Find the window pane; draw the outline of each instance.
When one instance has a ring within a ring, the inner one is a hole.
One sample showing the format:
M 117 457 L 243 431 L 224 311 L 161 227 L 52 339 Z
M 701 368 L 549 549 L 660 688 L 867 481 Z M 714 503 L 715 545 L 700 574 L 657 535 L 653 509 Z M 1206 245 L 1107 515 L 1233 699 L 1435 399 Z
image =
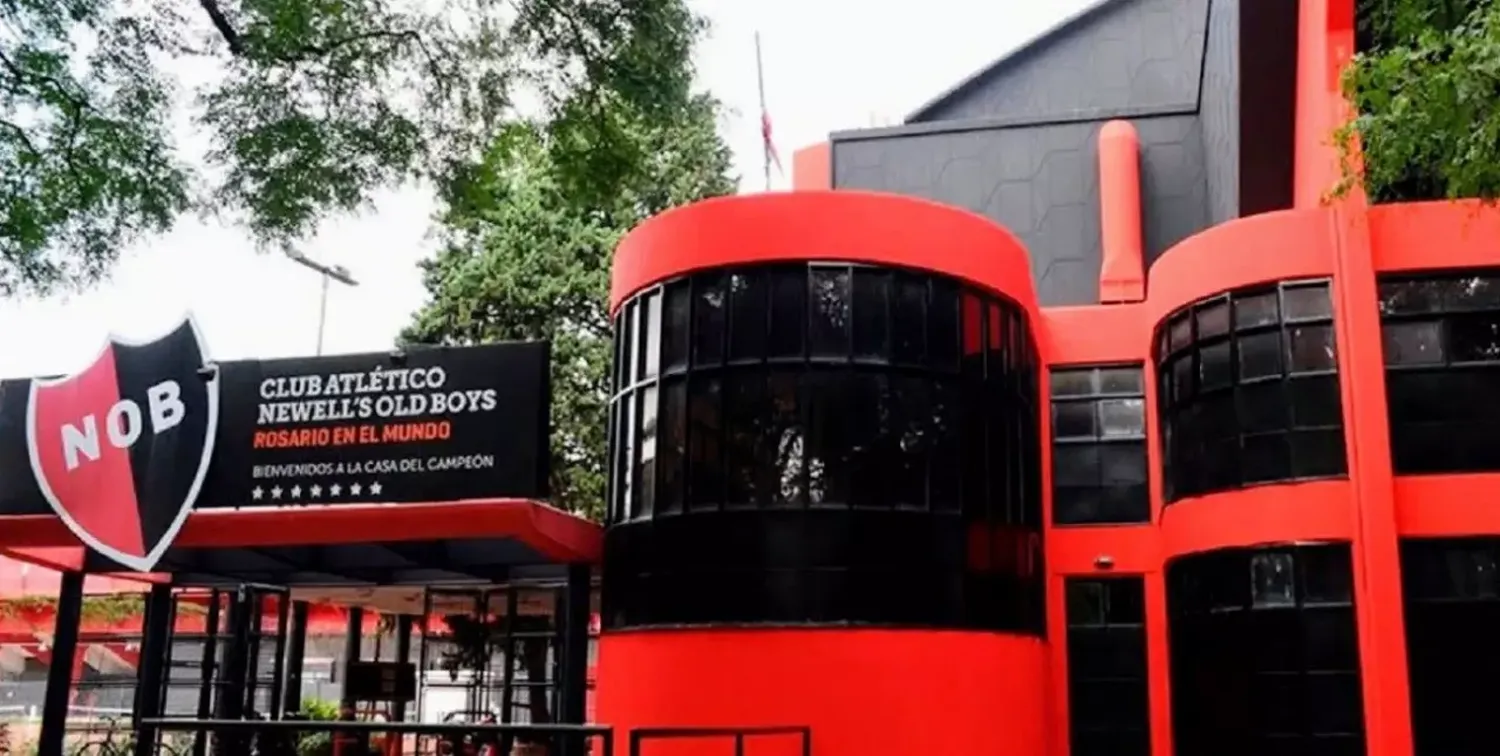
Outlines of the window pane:
M 1104 394 L 1140 394 L 1144 393 L 1143 380 L 1143 370 L 1137 366 L 1129 368 L 1107 368 L 1099 370 L 1099 391 Z
M 1230 309 L 1229 302 L 1226 296 L 1203 306 L 1196 311 L 1197 327 L 1197 339 L 1201 340 L 1213 338 L 1228 333 L 1230 325 Z
M 764 357 L 766 350 L 768 323 L 768 309 L 767 290 L 764 274 L 758 271 L 733 273 L 729 278 L 730 300 L 730 331 L 728 359 L 732 361 L 757 361 Z
M 853 332 L 854 356 L 858 359 L 884 361 L 889 360 L 891 353 L 890 321 L 891 273 L 883 271 L 875 271 L 861 268 L 854 271 L 853 284 Z
M 621 441 L 623 448 L 621 463 L 620 497 L 623 504 L 622 508 L 621 519 L 627 520 L 632 518 L 635 511 L 634 480 L 638 459 L 636 453 L 639 441 L 638 432 L 638 403 L 634 394 L 627 394 L 621 404 L 623 421 L 621 425 Z
M 686 281 L 679 281 L 666 286 L 664 328 L 661 363 L 665 371 L 673 371 L 685 368 L 688 362 L 691 312 L 691 295 L 690 284 Z
M 623 390 L 634 383 L 633 369 L 638 359 L 637 355 L 639 340 L 639 315 L 640 299 L 630 301 L 622 310 L 617 323 L 616 386 L 617 390 Z
M 1236 296 L 1234 300 L 1234 320 L 1236 329 L 1240 329 L 1266 325 L 1277 322 L 1280 318 L 1277 294 L 1274 290 L 1257 294 Z
M 1291 553 L 1272 553 L 1254 555 L 1251 561 L 1252 591 L 1252 605 L 1256 607 L 1290 606 L 1295 604 L 1295 596 L 1293 584 L 1293 563 Z
M 925 281 L 917 277 L 897 273 L 896 278 L 896 287 L 892 321 L 894 341 L 893 348 L 893 360 L 905 364 L 920 364 L 926 361 L 926 316 L 927 286 Z
M 1500 360 L 1500 313 L 1478 313 L 1449 317 L 1450 357 L 1454 362 L 1488 362 Z
M 1387 322 L 1382 328 L 1384 357 L 1386 365 L 1428 365 L 1444 363 L 1442 343 L 1442 324 L 1438 321 Z
M 725 469 L 728 485 L 725 503 L 726 507 L 746 507 L 763 506 L 769 502 L 771 492 L 759 487 L 764 481 L 759 472 L 772 462 L 767 453 L 771 444 L 765 436 L 769 429 L 765 423 L 768 407 L 766 392 L 766 375 L 759 370 L 751 371 L 737 371 L 727 376 L 724 385 L 724 417 L 726 429 L 726 462 Z
M 690 473 L 688 503 L 690 509 L 718 508 L 723 500 L 724 488 L 724 441 L 723 436 L 721 384 L 717 378 L 694 376 L 688 385 L 689 437 L 689 469 Z
M 1168 328 L 1170 344 L 1172 350 L 1182 349 L 1192 343 L 1192 322 L 1187 313 L 1175 317 L 1169 324 Z
M 1232 384 L 1233 374 L 1230 353 L 1230 345 L 1228 341 L 1201 347 L 1199 354 L 1199 382 L 1200 390 L 1206 392 L 1224 388 Z
M 807 296 L 808 284 L 808 270 L 804 267 L 773 268 L 769 273 L 771 284 L 768 354 L 772 357 L 801 356 L 804 351 L 804 333 L 808 320 Z
M 1055 398 L 1089 396 L 1095 394 L 1095 381 L 1096 371 L 1090 370 L 1060 370 L 1051 372 L 1050 380 L 1051 394 Z
M 652 516 L 656 494 L 657 421 L 658 411 L 658 387 L 649 385 L 640 392 L 639 423 L 639 461 L 634 483 L 635 509 L 635 516 L 648 518 Z
M 654 378 L 659 372 L 662 343 L 662 295 L 658 293 L 648 296 L 644 303 L 644 314 L 642 318 L 642 353 L 640 357 L 640 374 L 642 378 Z
M 793 506 L 805 503 L 807 466 L 805 460 L 806 437 L 802 426 L 801 390 L 799 374 L 794 372 L 776 372 L 771 375 L 768 384 L 767 422 L 768 430 L 763 440 L 767 447 L 767 463 L 762 466 L 762 474 L 767 478 L 758 486 L 769 493 L 772 506 Z
M 840 375 L 831 373 L 813 373 L 808 376 L 808 442 L 806 454 L 809 481 L 808 488 L 809 502 L 814 505 L 849 504 L 849 455 L 854 446 L 852 432 L 856 408 L 852 397 Z
M 1238 338 L 1239 354 L 1239 374 L 1242 381 L 1282 375 L 1282 358 L 1281 331 L 1276 330 L 1245 335 Z
M 1307 286 L 1289 286 L 1284 289 L 1283 296 L 1285 315 L 1287 320 L 1298 319 L 1332 318 L 1331 300 L 1327 283 Z
M 725 277 L 720 274 L 708 274 L 694 279 L 693 331 L 693 351 L 692 360 L 694 365 L 715 365 L 723 360 L 724 343 L 726 336 L 726 308 Z
M 661 484 L 657 496 L 657 511 L 662 514 L 682 512 L 686 490 L 685 465 L 687 454 L 687 403 L 686 380 L 682 378 L 672 378 L 664 381 L 659 428 L 659 462 L 661 473 Z
M 1289 347 L 1288 369 L 1290 373 L 1321 371 L 1334 369 L 1337 365 L 1333 330 L 1331 326 L 1295 326 L 1288 329 Z
M 849 269 L 845 268 L 815 268 L 811 273 L 809 337 L 811 354 L 816 357 L 847 357 L 850 349 L 851 301 Z
M 959 291 L 957 285 L 949 281 L 939 279 L 932 282 L 928 313 L 928 350 L 929 364 L 936 370 L 947 371 L 956 369 L 959 355 L 961 342 L 959 310 Z
M 1144 399 L 1109 399 L 1099 401 L 1102 434 L 1103 438 L 1135 438 L 1144 437 L 1145 432 L 1144 421 Z
M 1073 439 L 1077 438 L 1094 439 L 1100 434 L 1096 422 L 1096 409 L 1094 401 L 1056 402 L 1053 406 L 1053 433 L 1057 439 Z

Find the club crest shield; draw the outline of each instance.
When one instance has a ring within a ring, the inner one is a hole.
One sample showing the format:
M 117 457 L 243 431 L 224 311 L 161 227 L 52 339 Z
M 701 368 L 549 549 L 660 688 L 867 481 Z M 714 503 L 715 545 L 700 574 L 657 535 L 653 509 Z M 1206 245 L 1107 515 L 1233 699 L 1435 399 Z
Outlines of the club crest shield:
M 219 417 L 219 378 L 216 372 L 201 373 L 208 359 L 198 326 L 189 316 L 170 332 L 152 341 L 130 342 L 112 336 L 95 360 L 80 372 L 62 378 L 32 379 L 26 417 L 27 444 L 32 471 L 40 490 L 58 516 L 81 541 L 104 556 L 130 569 L 149 572 L 170 545 L 191 511 L 209 469 Z

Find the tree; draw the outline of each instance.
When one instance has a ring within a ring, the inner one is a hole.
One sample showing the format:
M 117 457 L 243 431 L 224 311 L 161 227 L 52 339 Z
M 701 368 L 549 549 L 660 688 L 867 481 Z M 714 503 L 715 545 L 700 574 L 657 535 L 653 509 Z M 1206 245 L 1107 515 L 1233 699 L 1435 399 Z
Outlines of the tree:
M 496 129 L 518 117 L 516 102 L 535 100 L 549 114 L 569 117 L 587 131 L 601 92 L 646 114 L 671 106 L 673 96 L 688 90 L 690 73 L 677 65 L 698 29 L 678 0 L 114 0 L 4 0 L 0 10 L 0 296 L 87 284 L 106 274 L 123 247 L 147 235 L 166 231 L 182 214 L 199 209 L 241 224 L 262 247 L 276 247 L 306 236 L 327 216 L 361 209 L 375 190 L 413 180 L 430 182 L 441 192 L 480 157 Z M 179 75 L 208 68 L 222 73 L 186 92 Z M 208 146 L 200 156 L 179 139 L 189 124 Z
M 1359 0 L 1357 21 L 1360 50 L 1344 73 L 1343 85 L 1357 115 L 1335 135 L 1344 156 L 1344 174 L 1338 193 L 1361 183 L 1372 201 L 1475 197 L 1492 200 L 1500 193 L 1500 57 L 1500 3 L 1495 0 Z
M 592 110 L 580 102 L 569 102 L 558 119 L 545 123 L 517 123 L 503 130 L 481 162 L 455 185 L 441 222 L 446 238 L 442 250 L 422 267 L 430 299 L 401 338 L 416 343 L 468 344 L 517 339 L 551 339 L 553 346 L 552 487 L 555 504 L 597 518 L 603 515 L 612 343 L 607 301 L 612 250 L 625 232 L 644 219 L 675 206 L 731 192 L 735 184 L 729 177 L 731 154 L 716 131 L 719 104 L 708 95 L 679 93 L 676 107 L 666 107 L 668 97 L 607 98 L 608 106 Z M 655 101 L 650 111 L 631 104 L 631 99 Z M 685 52 L 679 65 L 690 71 Z

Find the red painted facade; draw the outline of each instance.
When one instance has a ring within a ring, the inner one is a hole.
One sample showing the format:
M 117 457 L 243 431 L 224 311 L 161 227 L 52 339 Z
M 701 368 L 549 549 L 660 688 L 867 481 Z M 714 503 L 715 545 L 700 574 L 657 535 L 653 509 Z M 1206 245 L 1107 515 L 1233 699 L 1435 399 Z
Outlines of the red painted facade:
M 813 628 L 606 631 L 601 642 L 600 718 L 618 726 L 810 724 L 821 755 L 962 753 L 1066 756 L 1070 749 L 1065 579 L 1094 576 L 1141 576 L 1144 581 L 1152 754 L 1174 754 L 1166 570 L 1173 558 L 1231 548 L 1312 541 L 1350 545 L 1366 750 L 1372 756 L 1407 756 L 1413 752 L 1399 540 L 1500 533 L 1498 474 L 1396 476 L 1393 472 L 1376 276 L 1385 273 L 1469 269 L 1494 265 L 1500 210 L 1475 203 L 1445 202 L 1368 206 L 1362 196 L 1328 197 L 1341 169 L 1328 135 L 1347 115 L 1337 76 L 1354 48 L 1353 3 L 1348 0 L 1302 0 L 1299 39 L 1294 208 L 1235 220 L 1187 238 L 1142 273 L 1138 179 L 1129 124 L 1106 129 L 1099 148 L 1105 258 L 1100 289 L 1112 305 L 1038 309 L 1024 252 L 1009 234 L 966 212 L 893 197 L 817 191 L 828 186 L 825 145 L 808 149 L 795 185 L 807 193 L 715 201 L 672 212 L 645 224 L 622 244 L 615 266 L 613 300 L 616 306 L 640 289 L 686 272 L 775 260 L 851 261 L 941 273 L 1009 296 L 1027 308 L 1046 368 L 1143 362 L 1146 387 L 1156 387 L 1152 337 L 1170 314 L 1214 295 L 1250 286 L 1300 279 L 1330 279 L 1348 473 L 1333 479 L 1255 486 L 1164 502 L 1156 391 L 1145 391 L 1152 521 L 1125 526 L 1063 527 L 1052 526 L 1050 485 L 1046 486 L 1047 641 L 1001 633 Z

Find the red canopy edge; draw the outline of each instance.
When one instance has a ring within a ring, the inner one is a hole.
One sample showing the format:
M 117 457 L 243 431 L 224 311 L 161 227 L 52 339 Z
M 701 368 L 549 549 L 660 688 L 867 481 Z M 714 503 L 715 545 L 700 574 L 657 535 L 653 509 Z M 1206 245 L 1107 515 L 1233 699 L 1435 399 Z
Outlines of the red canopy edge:
M 501 498 L 422 503 L 329 505 L 320 507 L 219 509 L 195 510 L 186 520 L 173 545 L 184 548 L 212 548 L 294 546 L 490 538 L 513 538 L 552 561 L 597 563 L 602 555 L 603 529 L 598 524 L 532 499 Z M 52 515 L 0 516 L 0 551 L 21 559 L 44 553 L 41 549 L 76 547 L 80 544 L 59 518 Z M 53 559 L 36 559 L 38 563 L 69 566 Z

